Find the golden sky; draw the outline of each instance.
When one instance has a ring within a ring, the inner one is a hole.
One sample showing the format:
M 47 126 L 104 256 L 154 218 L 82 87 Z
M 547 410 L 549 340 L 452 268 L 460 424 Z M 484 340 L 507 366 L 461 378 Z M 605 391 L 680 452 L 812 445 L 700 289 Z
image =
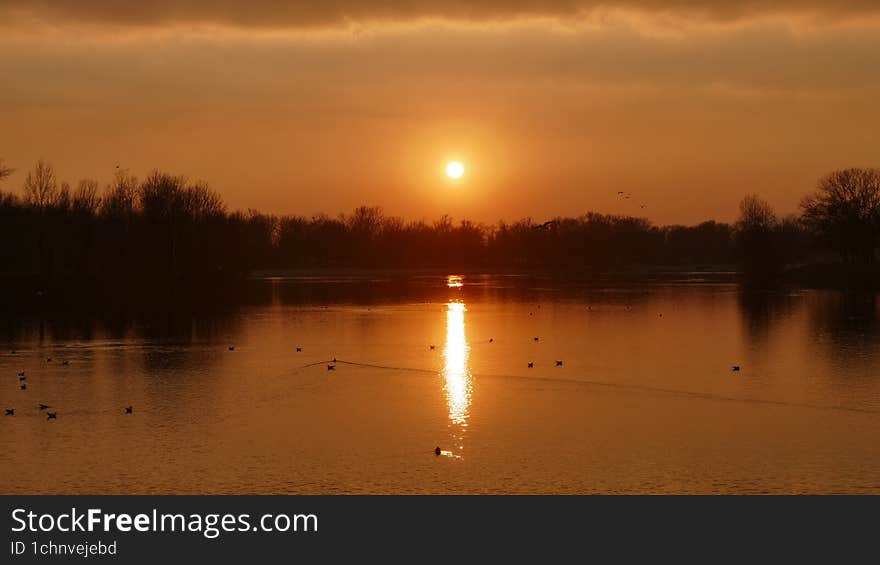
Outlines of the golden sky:
M 880 166 L 880 5 L 873 1 L 825 2 L 814 0 L 715 2 L 704 0 L 416 2 L 381 0 L 312 2 L 161 0 L 149 2 L 0 0 L 0 156 L 18 170 L 3 188 L 19 188 L 26 170 L 41 156 L 55 164 L 61 178 L 110 180 L 118 163 L 140 177 L 154 167 L 207 180 L 233 208 L 255 208 L 278 213 L 337 213 L 367 203 L 410 218 L 435 218 L 444 213 L 483 221 L 579 214 L 588 210 L 644 215 L 659 223 L 733 219 L 739 199 L 748 192 L 764 196 L 783 213 L 791 212 L 821 174 L 844 166 Z M 465 177 L 452 184 L 442 172 L 451 158 L 465 163 Z M 618 190 L 634 193 L 630 201 L 617 198 Z

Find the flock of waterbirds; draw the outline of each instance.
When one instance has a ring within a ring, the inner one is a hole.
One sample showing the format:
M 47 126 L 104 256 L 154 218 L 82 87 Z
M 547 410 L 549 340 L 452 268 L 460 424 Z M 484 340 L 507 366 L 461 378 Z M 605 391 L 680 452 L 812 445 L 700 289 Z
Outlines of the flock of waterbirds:
M 58 420 L 58 410 L 52 411 L 48 411 L 53 406 L 40 402 L 36 406 L 39 412 L 45 412 L 46 416 L 46 420 Z M 27 380 L 27 375 L 25 371 L 19 371 L 18 374 L 19 389 L 22 391 L 28 391 Z M 16 410 L 14 407 L 8 407 L 4 409 L 4 416 L 15 416 Z M 133 414 L 133 406 L 129 405 L 124 407 L 123 414 Z M 68 360 L 61 360 L 59 365 L 66 366 L 70 364 Z M 53 357 L 46 357 L 46 363 L 53 363 Z M 9 352 L 13 355 L 17 354 L 16 349 Z
M 58 411 L 48 411 L 52 406 L 42 403 L 37 403 L 37 409 L 41 412 L 46 412 L 46 420 L 57 420 L 58 416 Z M 27 376 L 24 370 L 18 373 L 18 378 L 20 390 L 27 391 Z M 338 362 L 335 357 L 325 364 L 327 371 L 335 371 Z M 133 406 L 129 405 L 124 407 L 122 411 L 122 415 L 129 415 L 133 414 Z M 5 416 L 15 416 L 15 408 L 5 408 Z M 741 371 L 741 365 L 732 365 L 730 371 L 737 372 Z M 556 367 L 563 367 L 563 360 L 556 359 L 554 365 Z M 535 361 L 527 361 L 527 368 L 531 369 L 535 367 Z M 439 446 L 434 449 L 435 455 L 440 456 L 443 452 Z M 298 353 L 304 352 L 302 346 L 296 346 L 294 350 Z M 227 349 L 231 352 L 235 352 L 235 345 L 229 345 Z M 69 365 L 69 360 L 63 360 L 59 363 L 63 366 Z M 540 336 L 533 336 L 533 342 L 540 342 Z M 53 363 L 52 357 L 46 357 L 46 363 Z M 437 346 L 431 343 L 428 348 L 433 351 Z M 494 343 L 494 338 L 489 338 L 488 343 Z M 15 349 L 10 353 L 16 354 Z M 662 318 L 662 312 L 658 315 Z M 588 310 L 593 309 L 588 306 Z
M 559 367 L 564 365 L 562 360 L 555 360 L 555 366 Z M 536 364 L 532 361 L 527 362 L 527 368 L 534 368 Z M 430 343 L 429 348 L 432 351 L 436 349 L 436 345 Z M 537 342 L 541 339 L 537 336 L 534 336 L 533 339 L 534 342 Z M 494 338 L 489 338 L 488 343 L 494 343 Z M 335 363 L 336 361 L 334 358 L 333 362 Z M 329 365 L 327 369 L 330 369 Z M 299 347 L 297 350 L 299 351 Z

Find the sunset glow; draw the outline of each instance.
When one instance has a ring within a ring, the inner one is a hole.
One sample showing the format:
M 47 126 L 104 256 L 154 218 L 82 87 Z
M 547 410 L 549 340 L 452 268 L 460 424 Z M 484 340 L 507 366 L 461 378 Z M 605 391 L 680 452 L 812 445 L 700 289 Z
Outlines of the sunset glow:
M 759 193 L 783 214 L 794 213 L 802 196 L 824 172 L 840 166 L 875 165 L 880 85 L 871 54 L 880 49 L 880 19 L 867 2 L 831 9 L 824 4 L 797 0 L 772 9 L 760 3 L 694 3 L 678 2 L 665 7 L 653 2 L 491 4 L 468 7 L 466 18 L 453 5 L 362 2 L 335 9 L 318 4 L 294 8 L 264 1 L 238 6 L 191 2 L 180 5 L 162 0 L 153 11 L 112 3 L 5 3 L 0 11 L 7 24 L 0 45 L 0 74 L 10 86 L 2 108 L 5 135 L 0 136 L 0 154 L 15 171 L 5 186 L 20 188 L 26 171 L 42 156 L 51 161 L 63 179 L 95 178 L 102 189 L 119 167 L 140 178 L 156 167 L 207 181 L 233 209 L 258 209 L 280 214 L 335 214 L 368 203 L 408 219 L 445 215 L 487 222 L 594 212 L 643 215 L 658 223 L 697 223 L 709 218 L 730 221 L 743 191 Z M 479 155 L 479 189 L 452 199 L 440 184 L 474 179 L 468 161 L 442 152 L 452 149 Z M 635 193 L 630 200 L 616 198 L 617 190 Z
M 720 509 L 731 525 L 701 512 L 696 529 L 664 509 L 630 528 L 636 508 L 545 510 L 546 495 L 880 494 L 880 151 L 880 1 L 526 0 L 458 1 L 0 0 L 0 452 L 5 456 L 1 495 L 146 495 L 143 503 L 112 502 L 101 533 L 60 536 L 59 501 L 13 510 L 13 556 L 87 555 L 125 529 L 109 519 L 157 507 L 147 496 L 185 495 L 191 518 L 167 530 L 171 550 L 190 538 L 205 563 L 278 550 L 287 561 L 307 544 L 332 561 L 336 549 L 393 557 L 471 558 L 471 542 L 524 555 L 520 542 L 542 528 L 550 536 L 535 554 L 544 562 L 572 554 L 601 559 L 592 547 L 605 526 L 622 536 L 612 551 L 646 539 L 700 554 L 741 537 L 742 516 Z M 744 532 L 770 532 L 789 553 L 793 537 L 772 527 L 784 523 L 803 540 L 827 539 L 820 508 L 803 514 L 816 533 L 775 517 Z M 472 496 L 541 495 L 538 506 L 494 502 L 502 520 L 470 509 Z M 215 514 L 218 495 L 246 495 L 250 514 Z M 119 539 L 136 561 L 163 536 Z M 302 495 L 357 495 L 344 504 L 296 504 Z M 335 539 L 267 535 L 317 531 L 318 512 Z M 865 529 L 860 513 L 836 512 L 855 519 L 836 555 Z M 417 495 L 373 513 L 373 495 Z M 462 495 L 439 506 L 424 495 Z M 346 544 L 338 524 L 356 532 Z M 570 534 L 574 552 L 558 546 Z
M 448 177 L 452 179 L 458 179 L 462 177 L 465 171 L 464 166 L 459 161 L 453 161 L 448 163 L 445 170 Z

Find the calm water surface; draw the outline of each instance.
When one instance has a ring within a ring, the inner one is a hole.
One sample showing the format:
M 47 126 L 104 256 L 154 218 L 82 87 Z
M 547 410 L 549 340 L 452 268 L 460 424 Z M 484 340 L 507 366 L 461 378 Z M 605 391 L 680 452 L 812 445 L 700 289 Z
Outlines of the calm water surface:
M 608 286 L 515 277 L 468 276 L 383 279 L 294 279 L 259 281 L 244 305 L 216 315 L 161 315 L 128 319 L 4 319 L 0 334 L 0 408 L 15 408 L 15 415 L 0 418 L 0 492 L 20 493 L 880 493 L 880 313 L 876 296 L 822 291 L 743 292 L 735 285 L 680 282 Z M 59 418 L 50 422 L 36 404 L 50 404 Z M 18 371 L 26 371 L 27 391 L 19 390 Z

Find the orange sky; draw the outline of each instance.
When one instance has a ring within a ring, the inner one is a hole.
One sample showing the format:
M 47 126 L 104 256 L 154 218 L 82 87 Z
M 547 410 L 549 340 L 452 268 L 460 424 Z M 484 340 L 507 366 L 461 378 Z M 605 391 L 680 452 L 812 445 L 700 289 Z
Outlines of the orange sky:
M 659 223 L 733 219 L 741 195 L 758 192 L 784 213 L 791 212 L 821 174 L 844 166 L 880 166 L 880 11 L 864 0 L 829 9 L 829 3 L 808 0 L 727 2 L 693 0 L 449 2 L 346 1 L 306 3 L 159 0 L 146 4 L 96 0 L 43 1 L 0 0 L 0 156 L 18 170 L 2 188 L 19 190 L 25 172 L 41 155 L 55 164 L 62 179 L 110 179 L 118 163 L 140 177 L 154 167 L 207 180 L 233 208 L 255 208 L 278 213 L 340 213 L 360 204 L 378 204 L 391 214 L 433 219 L 444 213 L 483 221 L 579 214 L 587 210 L 644 215 Z M 443 177 L 444 163 L 453 158 L 466 163 L 466 176 L 454 185 Z M 629 201 L 616 198 L 620 190 L 635 194 Z

